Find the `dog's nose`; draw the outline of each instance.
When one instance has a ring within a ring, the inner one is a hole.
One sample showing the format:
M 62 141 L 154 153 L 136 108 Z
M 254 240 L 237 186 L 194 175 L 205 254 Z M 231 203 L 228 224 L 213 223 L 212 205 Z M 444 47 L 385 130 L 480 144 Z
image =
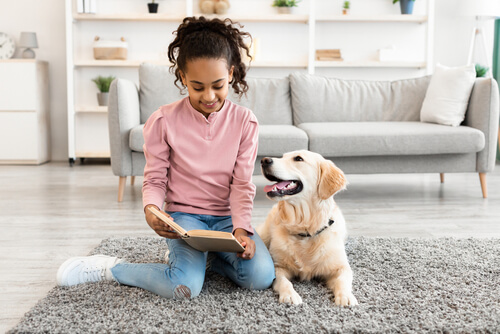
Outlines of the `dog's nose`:
M 261 159 L 261 165 L 264 167 L 271 165 L 273 163 L 273 159 L 271 158 L 265 157 Z

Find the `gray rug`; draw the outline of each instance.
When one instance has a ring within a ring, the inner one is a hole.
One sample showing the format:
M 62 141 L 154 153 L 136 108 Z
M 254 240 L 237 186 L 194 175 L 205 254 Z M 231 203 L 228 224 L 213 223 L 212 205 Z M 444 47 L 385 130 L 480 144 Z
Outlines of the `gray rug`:
M 332 301 L 333 296 L 320 281 L 294 283 L 304 302 L 301 306 L 280 305 L 272 290 L 260 291 L 249 291 L 238 287 L 228 280 L 209 272 L 201 295 L 191 301 L 175 301 L 164 299 L 143 290 L 107 282 L 64 288 L 56 287 L 30 311 L 10 333 L 158 333 L 341 333 L 358 332 L 370 333 L 391 332 L 465 332 L 500 333 L 500 239 L 426 239 L 350 238 L 347 244 L 348 256 L 354 272 L 353 291 L 361 305 L 353 308 L 337 308 Z M 105 239 L 91 254 L 101 253 L 123 257 L 133 262 L 161 262 L 166 246 L 160 238 Z

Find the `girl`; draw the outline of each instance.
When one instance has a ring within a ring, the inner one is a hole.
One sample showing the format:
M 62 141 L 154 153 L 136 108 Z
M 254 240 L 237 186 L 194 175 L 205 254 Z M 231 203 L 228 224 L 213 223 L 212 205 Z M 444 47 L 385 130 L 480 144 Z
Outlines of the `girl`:
M 101 255 L 71 258 L 61 265 L 57 273 L 58 284 L 66 286 L 103 280 L 114 280 L 122 284 L 139 287 L 165 297 L 178 299 L 195 297 L 200 293 L 207 268 L 229 278 L 239 285 L 249 289 L 267 289 L 275 278 L 273 261 L 267 249 L 250 224 L 255 187 L 251 181 L 255 159 L 257 154 L 258 126 L 256 118 L 250 110 L 239 106 L 226 99 L 230 85 L 240 95 L 249 90 L 245 80 L 246 68 L 241 59 L 241 50 L 249 51 L 242 39 L 249 33 L 240 31 L 230 19 L 224 20 L 187 17 L 174 33 L 176 37 L 167 50 L 176 77 L 175 84 L 183 90 L 187 87 L 188 97 L 174 103 L 160 107 L 147 121 L 144 128 L 144 152 L 146 159 L 143 188 L 143 204 L 147 223 L 159 235 L 166 238 L 169 249 L 168 264 L 133 264 L 117 258 Z M 245 248 L 243 253 L 215 253 L 214 257 L 207 266 L 207 254 L 191 248 L 169 227 L 146 209 L 151 206 L 162 208 L 166 200 L 166 213 L 186 230 L 201 229 L 232 232 Z

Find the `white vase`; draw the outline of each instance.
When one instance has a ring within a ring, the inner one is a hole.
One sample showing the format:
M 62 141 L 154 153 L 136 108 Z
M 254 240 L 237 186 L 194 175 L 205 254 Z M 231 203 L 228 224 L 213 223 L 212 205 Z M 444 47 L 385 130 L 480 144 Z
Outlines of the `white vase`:
M 109 93 L 105 92 L 107 93 L 97 93 L 98 105 L 101 106 L 108 106 L 108 97 Z

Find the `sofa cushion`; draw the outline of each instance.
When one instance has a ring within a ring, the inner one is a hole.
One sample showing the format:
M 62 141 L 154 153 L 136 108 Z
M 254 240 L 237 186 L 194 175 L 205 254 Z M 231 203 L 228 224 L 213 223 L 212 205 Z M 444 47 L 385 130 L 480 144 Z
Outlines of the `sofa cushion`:
M 291 94 L 293 110 L 294 124 L 314 122 L 345 122 L 368 121 L 420 121 L 420 111 L 430 79 L 430 77 L 425 77 L 395 81 L 370 81 L 337 79 L 299 73 L 292 73 L 290 77 Z
M 281 156 L 286 152 L 308 148 L 308 138 L 306 132 L 292 125 L 259 125 L 259 139 L 258 156 Z
M 451 68 L 437 64 L 434 75 L 432 76 L 421 110 L 421 121 L 453 126 L 459 126 L 464 119 L 469 99 L 476 77 L 476 72 L 474 64 L 460 67 Z
M 435 124 L 416 122 L 342 122 L 330 123 L 325 122 L 321 123 L 305 123 L 298 125 L 309 135 L 309 150 L 316 152 L 328 157 L 368 156 L 387 155 L 415 155 L 464 153 L 477 152 L 483 149 L 485 144 L 484 134 L 478 130 L 467 126 L 453 127 Z
M 308 138 L 305 131 L 291 125 L 259 125 L 259 139 L 258 156 L 280 156 L 284 153 L 290 151 L 304 149 L 308 149 Z M 135 126 L 130 132 L 129 137 L 129 144 L 132 151 L 143 152 L 144 139 L 143 136 L 143 129 L 144 125 Z
M 139 80 L 140 88 L 139 92 L 140 96 L 141 123 L 145 123 L 152 113 L 157 110 L 160 106 L 174 102 L 179 100 L 186 96 L 181 94 L 179 88 L 174 84 L 175 76 L 169 72 L 169 67 L 165 65 L 160 65 L 148 63 L 142 63 L 139 68 Z
M 241 96 L 241 100 L 234 92 L 231 88 L 228 99 L 237 104 L 249 108 L 256 116 L 260 125 L 285 124 L 292 125 L 292 108 L 291 103 L 289 77 L 276 79 L 256 78 L 246 78 L 249 89 L 247 93 Z

